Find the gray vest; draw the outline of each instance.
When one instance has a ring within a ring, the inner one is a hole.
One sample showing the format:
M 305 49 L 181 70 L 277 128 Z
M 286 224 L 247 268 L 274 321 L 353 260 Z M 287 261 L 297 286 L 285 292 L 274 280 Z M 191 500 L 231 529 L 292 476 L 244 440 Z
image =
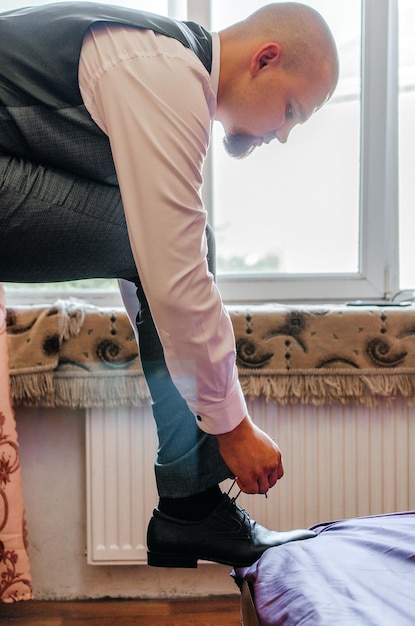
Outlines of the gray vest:
M 89 26 L 98 22 L 122 24 L 152 31 L 178 40 L 197 55 L 207 70 L 211 72 L 211 36 L 204 28 L 191 22 L 181 22 L 142 11 L 87 2 L 67 2 L 9 11 L 0 14 L 0 151 L 36 162 L 64 169 L 115 185 L 117 182 L 108 139 L 91 119 L 82 102 L 78 84 L 78 65 L 83 38 Z

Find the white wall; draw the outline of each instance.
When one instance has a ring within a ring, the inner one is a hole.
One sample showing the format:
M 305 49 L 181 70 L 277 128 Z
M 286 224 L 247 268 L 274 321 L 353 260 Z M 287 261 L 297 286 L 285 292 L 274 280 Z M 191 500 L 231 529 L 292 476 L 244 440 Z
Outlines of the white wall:
M 230 575 L 231 567 L 214 564 L 199 565 L 197 570 L 166 569 L 143 566 L 90 566 L 86 560 L 86 518 L 85 427 L 84 412 L 65 409 L 31 409 L 16 407 L 16 417 L 21 453 L 22 475 L 34 593 L 37 600 L 114 597 L 154 598 L 237 594 L 238 590 Z
M 397 399 L 390 405 L 383 403 L 371 408 L 347 406 L 320 407 L 310 406 L 279 407 L 262 399 L 250 402 L 248 407 L 257 424 L 277 440 L 284 454 L 285 477 L 267 498 L 241 495 L 238 501 L 261 523 L 280 530 L 311 525 L 329 520 L 415 509 L 415 407 L 409 407 L 403 399 Z M 21 448 L 21 460 L 34 589 L 38 599 L 58 599 L 116 597 L 154 598 L 237 594 L 238 590 L 230 576 L 231 567 L 203 563 L 197 570 L 151 568 L 145 565 L 88 565 L 86 558 L 86 509 L 85 420 L 83 411 L 42 409 L 32 410 L 18 408 L 16 418 Z

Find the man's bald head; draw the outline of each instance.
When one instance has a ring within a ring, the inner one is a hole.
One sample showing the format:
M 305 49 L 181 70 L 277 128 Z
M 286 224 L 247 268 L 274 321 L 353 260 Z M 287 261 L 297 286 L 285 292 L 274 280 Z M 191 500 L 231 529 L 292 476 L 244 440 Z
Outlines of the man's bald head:
M 307 5 L 294 2 L 272 3 L 261 8 L 242 21 L 220 31 L 221 57 L 216 119 L 223 124 L 226 136 L 225 147 L 232 156 L 243 157 L 256 147 L 276 139 L 285 144 L 291 130 L 298 124 L 302 124 L 330 98 L 337 84 L 339 72 L 337 49 L 328 25 L 319 13 Z
M 311 78 L 316 72 L 320 72 L 324 67 L 330 74 L 334 89 L 338 79 L 338 58 L 336 46 L 331 32 L 326 22 L 318 12 L 309 6 L 295 2 L 285 2 L 281 3 L 272 3 L 261 8 L 244 20 L 227 29 L 232 35 L 240 40 L 261 42 L 270 41 L 277 41 L 283 49 L 282 65 L 287 71 L 295 73 L 305 73 Z

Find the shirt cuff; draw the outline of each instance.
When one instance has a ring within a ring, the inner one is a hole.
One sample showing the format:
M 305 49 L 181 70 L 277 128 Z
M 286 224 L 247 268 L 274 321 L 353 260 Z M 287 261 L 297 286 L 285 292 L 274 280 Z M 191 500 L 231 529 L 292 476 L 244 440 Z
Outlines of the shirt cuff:
M 222 434 L 232 431 L 241 423 L 248 413 L 246 403 L 239 381 L 237 381 L 234 390 L 223 401 L 208 405 L 204 411 L 202 406 L 200 414 L 196 416 L 197 425 L 204 432 L 215 435 Z

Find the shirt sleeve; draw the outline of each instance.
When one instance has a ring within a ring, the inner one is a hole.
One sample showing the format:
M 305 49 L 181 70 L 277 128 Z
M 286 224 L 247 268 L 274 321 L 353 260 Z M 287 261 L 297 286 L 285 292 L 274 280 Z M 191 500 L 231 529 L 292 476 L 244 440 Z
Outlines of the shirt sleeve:
M 211 89 L 209 75 L 196 57 L 178 43 L 180 52 L 154 55 L 142 54 L 126 55 L 105 65 L 105 69 L 89 86 L 88 107 L 95 121 L 109 137 L 128 226 L 131 245 L 137 268 L 163 348 L 167 366 L 175 384 L 197 418 L 200 429 L 213 434 L 228 432 L 236 427 L 247 413 L 235 362 L 235 343 L 232 325 L 212 276 L 207 268 L 206 214 L 201 197 L 202 168 L 210 137 L 211 114 L 215 104 L 215 97 Z

